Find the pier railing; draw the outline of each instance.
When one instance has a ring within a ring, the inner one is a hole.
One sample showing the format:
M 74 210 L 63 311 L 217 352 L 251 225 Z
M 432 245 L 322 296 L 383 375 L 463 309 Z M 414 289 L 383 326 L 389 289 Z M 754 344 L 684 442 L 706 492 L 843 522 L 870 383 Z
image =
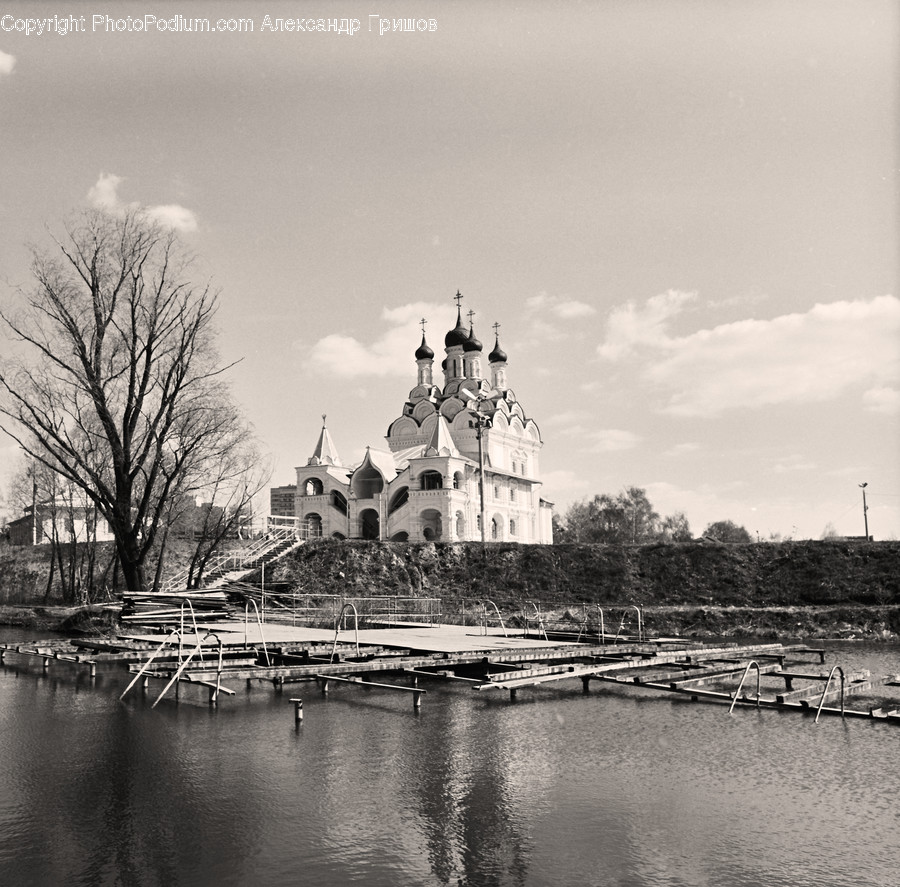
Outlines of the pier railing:
M 241 590 L 247 599 L 256 599 L 263 621 L 310 626 L 333 626 L 337 621 L 346 622 L 345 606 L 352 605 L 357 614 L 359 624 L 369 627 L 415 624 L 436 625 L 443 621 L 441 599 L 434 597 L 356 596 L 310 593 L 300 591 L 286 592 L 251 589 L 245 586 Z

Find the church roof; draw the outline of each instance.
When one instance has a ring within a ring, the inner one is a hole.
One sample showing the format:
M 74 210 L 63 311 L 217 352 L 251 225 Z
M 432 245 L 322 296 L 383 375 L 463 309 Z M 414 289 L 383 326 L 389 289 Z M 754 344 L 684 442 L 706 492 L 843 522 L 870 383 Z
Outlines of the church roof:
M 307 465 L 315 465 L 326 464 L 330 465 L 341 466 L 342 464 L 333 441 L 325 423 L 325 416 L 323 416 L 323 424 L 315 450 L 312 456 L 308 461 Z
M 454 441 L 447 421 L 443 415 L 438 414 L 433 433 L 430 440 L 426 446 L 423 455 L 428 456 L 442 455 L 447 456 L 458 456 L 459 452 Z
M 458 315 L 456 327 L 448 332 L 445 337 L 445 347 L 448 348 L 456 346 L 465 345 L 469 338 L 469 334 L 462 322 L 461 317 L 461 308 L 458 306 Z
M 507 353 L 500 348 L 499 337 L 498 335 L 495 340 L 495 344 L 494 348 L 489 355 L 489 363 L 506 362 L 507 360 Z
M 416 350 L 415 355 L 416 360 L 429 359 L 429 360 L 434 358 L 434 351 L 427 345 L 424 333 L 423 333 L 421 346 Z
M 483 345 L 477 338 L 474 333 L 474 326 L 471 324 L 467 340 L 466 340 L 463 347 L 465 352 L 481 352 L 483 349 Z

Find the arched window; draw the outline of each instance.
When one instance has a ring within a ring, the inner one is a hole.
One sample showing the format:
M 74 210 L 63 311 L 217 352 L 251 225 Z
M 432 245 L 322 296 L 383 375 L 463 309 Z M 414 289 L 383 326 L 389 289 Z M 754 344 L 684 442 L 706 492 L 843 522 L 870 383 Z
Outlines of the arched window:
M 310 478 L 305 482 L 304 489 L 304 495 L 311 496 L 322 495 L 323 491 L 323 486 L 322 481 L 318 478 Z
M 463 539 L 465 536 L 465 520 L 462 512 L 460 511 L 456 513 L 456 535 L 458 539 Z
M 391 499 L 388 510 L 388 515 L 392 514 L 408 502 L 409 494 L 409 487 L 402 487 Z
M 510 536 L 516 536 L 517 530 L 516 521 L 513 519 L 511 519 L 509 525 L 509 532 Z
M 316 513 L 311 513 L 306 516 L 306 527 L 309 538 L 320 537 L 322 534 L 322 519 L 320 515 Z
M 464 488 L 465 482 L 464 476 L 462 472 L 456 471 L 453 476 L 453 489 L 460 490 Z
M 491 522 L 491 540 L 496 541 L 500 539 L 500 526 L 498 518 L 494 517 Z
M 346 499 L 341 492 L 334 490 L 331 493 L 331 505 L 342 514 L 346 516 L 348 512 L 348 507 Z
M 439 472 L 433 471 L 425 471 L 420 477 L 421 490 L 433 490 L 442 489 L 443 485 L 443 477 Z

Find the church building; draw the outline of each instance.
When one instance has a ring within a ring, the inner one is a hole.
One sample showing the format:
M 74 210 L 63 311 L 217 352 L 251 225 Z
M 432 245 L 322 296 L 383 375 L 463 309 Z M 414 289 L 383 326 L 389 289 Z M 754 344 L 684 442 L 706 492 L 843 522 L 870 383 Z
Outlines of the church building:
M 293 513 L 306 535 L 356 539 L 406 541 L 508 541 L 551 544 L 552 540 L 552 505 L 540 498 L 539 452 L 543 444 L 537 424 L 525 414 L 507 380 L 507 355 L 500 346 L 498 327 L 495 323 L 495 344 L 484 365 L 483 346 L 475 334 L 470 311 L 468 329 L 464 326 L 457 293 L 457 325 L 445 334 L 440 386 L 434 381 L 434 353 L 424 337 L 413 355 L 418 375 L 398 417 L 388 426 L 385 449 L 369 447 L 360 465 L 344 466 L 324 420 L 314 452 L 305 465 L 298 468 Z

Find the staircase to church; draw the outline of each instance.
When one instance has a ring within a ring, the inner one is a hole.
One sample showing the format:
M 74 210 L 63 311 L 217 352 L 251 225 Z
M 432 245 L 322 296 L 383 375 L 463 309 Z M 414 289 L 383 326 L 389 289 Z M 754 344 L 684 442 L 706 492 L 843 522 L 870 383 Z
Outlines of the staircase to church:
M 219 589 L 224 590 L 230 583 L 243 581 L 252 573 L 302 545 L 304 540 L 298 539 L 294 527 L 272 527 L 265 537 L 248 548 L 223 553 L 212 558 L 208 563 L 198 590 L 209 591 Z M 190 571 L 186 569 L 169 578 L 162 589 L 163 595 L 186 591 Z

